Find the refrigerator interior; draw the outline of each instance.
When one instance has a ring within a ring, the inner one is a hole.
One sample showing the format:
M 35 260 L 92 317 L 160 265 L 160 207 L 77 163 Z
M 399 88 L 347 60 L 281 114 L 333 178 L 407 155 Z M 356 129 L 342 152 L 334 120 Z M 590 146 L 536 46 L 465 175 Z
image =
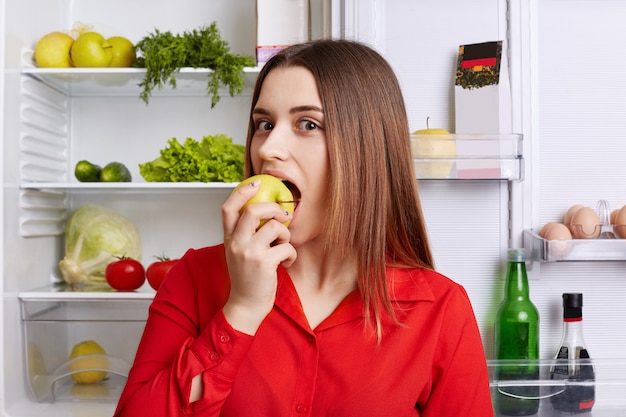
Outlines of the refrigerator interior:
M 220 205 L 233 187 L 145 189 L 137 164 L 155 159 L 171 137 L 182 142 L 188 137 L 200 140 L 204 135 L 227 134 L 237 143 L 244 144 L 253 72 L 247 85 L 247 94 L 232 98 L 223 90 L 221 102 L 213 109 L 204 90 L 208 73 L 179 77 L 178 90 L 155 91 L 148 104 L 139 99 L 138 78 L 101 74 L 72 80 L 60 89 L 21 74 L 23 68 L 32 66 L 32 50 L 39 37 L 51 31 L 71 29 L 76 22 L 89 24 L 106 37 L 120 35 L 135 42 L 156 29 L 178 33 L 217 22 L 222 38 L 228 41 L 232 52 L 254 56 L 256 43 L 255 1 L 204 2 L 197 1 L 168 2 L 66 1 L 3 1 L 3 33 L 5 62 L 4 95 L 5 104 L 3 142 L 3 324 L 3 413 L 12 416 L 59 415 L 111 415 L 124 379 L 109 371 L 108 392 L 71 392 L 67 377 L 52 384 L 51 377 L 39 382 L 32 374 L 64 375 L 63 363 L 74 344 L 87 339 L 97 340 L 114 360 L 132 361 L 154 291 L 146 283 L 137 294 L 118 295 L 112 300 L 78 294 L 57 296 L 41 289 L 60 278 L 57 264 L 64 252 L 63 231 L 65 218 L 72 210 L 89 203 L 101 204 L 122 213 L 138 227 L 142 241 L 142 261 L 146 266 L 157 256 L 179 257 L 189 248 L 219 243 L 221 239 Z M 74 183 L 73 166 L 83 158 L 102 165 L 117 160 L 128 166 L 138 187 L 109 190 L 66 190 L 63 184 Z M 31 182 L 62 184 L 58 189 L 19 188 Z M 20 295 L 25 292 L 27 300 L 20 304 Z M 55 81 L 65 82 L 61 74 Z M 126 311 L 123 317 L 115 314 Z
M 232 98 L 224 94 L 215 109 L 197 85 L 202 78 L 187 79 L 195 94 L 156 92 L 147 105 L 138 98 L 139 90 L 120 85 L 87 87 L 88 92 L 61 92 L 20 73 L 37 39 L 49 31 L 70 29 L 76 21 L 89 23 L 106 36 L 123 35 L 135 42 L 155 28 L 180 32 L 217 21 L 222 36 L 235 52 L 254 56 L 255 38 L 254 0 L 203 1 L 197 0 L 140 2 L 80 0 L 0 0 L 4 75 L 2 86 L 2 207 L 2 343 L 2 411 L 6 416 L 110 416 L 115 403 L 99 400 L 36 402 L 29 386 L 27 336 L 49 346 L 52 353 L 41 353 L 45 361 L 55 361 L 78 340 L 97 334 L 112 352 L 128 357 L 139 336 L 138 324 L 153 292 L 146 286 L 130 300 L 115 299 L 136 305 L 134 320 L 117 320 L 106 307 L 92 309 L 89 299 L 65 303 L 57 315 L 25 330 L 19 296 L 27 292 L 34 310 L 43 310 L 51 295 L 35 291 L 60 277 L 56 264 L 63 257 L 62 221 L 66 213 L 86 203 L 102 204 L 121 212 L 137 225 L 142 236 L 144 265 L 157 255 L 181 256 L 186 249 L 221 242 L 220 206 L 230 191 L 230 187 L 144 187 L 136 164 L 154 159 L 169 139 L 224 133 L 244 143 L 250 95 Z M 502 264 L 507 247 L 523 245 L 522 232 L 559 219 L 573 203 L 594 206 L 599 199 L 607 199 L 613 209 L 626 204 L 626 185 L 615 150 L 620 150 L 626 85 L 619 71 L 624 58 L 620 56 L 620 19 L 626 11 L 621 1 L 589 0 L 566 4 L 558 1 L 488 0 L 471 1 L 351 0 L 332 2 L 334 36 L 356 37 L 375 46 L 390 60 L 404 89 L 411 131 L 424 128 L 428 116 L 432 127 L 455 128 L 453 81 L 458 45 L 503 39 L 508 42 L 513 103 L 513 132 L 524 134 L 524 181 L 480 180 L 418 181 L 437 268 L 466 288 L 475 310 L 488 357 L 492 357 L 492 318 L 502 297 Z M 541 314 L 541 358 L 551 358 L 561 335 L 561 292 L 574 291 L 585 293 L 585 335 L 591 356 L 606 359 L 625 357 L 614 347 L 626 345 L 626 336 L 619 330 L 624 309 L 623 262 L 531 262 L 531 296 Z M 102 163 L 118 160 L 131 168 L 134 185 L 114 190 L 63 188 L 41 192 L 23 187 L 25 177 L 34 182 L 73 183 L 73 166 L 80 158 Z M 602 76 L 589 75 L 590 64 L 602 62 Z M 28 140 L 33 131 L 45 131 L 46 142 Z M 47 323 L 74 323 L 55 333 Z M 129 330 L 130 337 L 120 340 L 119 333 Z M 320 11 L 323 1 L 312 2 Z

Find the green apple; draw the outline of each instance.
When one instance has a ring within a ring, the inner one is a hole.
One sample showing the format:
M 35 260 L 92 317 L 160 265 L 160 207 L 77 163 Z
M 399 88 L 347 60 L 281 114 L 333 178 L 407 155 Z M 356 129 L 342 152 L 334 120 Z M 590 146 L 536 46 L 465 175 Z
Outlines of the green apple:
M 248 178 L 244 180 L 235 188 L 233 192 L 244 186 L 249 184 L 256 180 L 260 180 L 259 189 L 256 195 L 249 199 L 244 205 L 241 210 L 242 213 L 248 205 L 263 202 L 274 202 L 279 204 L 283 210 L 293 214 L 295 207 L 294 197 L 286 185 L 279 179 L 271 175 L 264 174 L 260 174 Z M 263 225 L 268 220 L 262 220 L 259 227 Z M 290 219 L 283 223 L 288 226 L 290 222 Z
M 34 59 L 38 66 L 42 68 L 65 68 L 73 66 L 70 60 L 70 51 L 71 47 L 74 42 L 74 38 L 67 34 L 62 32 L 51 32 L 39 39 L 34 50 Z
M 108 67 L 113 58 L 113 48 L 103 36 L 96 32 L 85 32 L 78 37 L 74 42 L 71 48 L 70 53 L 72 62 L 75 67 Z
M 109 65 L 111 67 L 130 67 L 136 59 L 136 55 L 135 48 L 132 42 L 126 38 L 121 36 L 115 36 L 107 39 L 107 42 L 111 45 L 112 49 L 113 57 Z
M 446 161 L 416 161 L 415 167 L 418 178 L 447 178 L 450 174 L 454 162 L 450 160 L 456 157 L 456 144 L 448 130 L 441 128 L 429 128 L 427 119 L 427 129 L 416 130 L 411 137 L 411 145 L 412 153 L 414 158 L 432 159 L 450 159 Z

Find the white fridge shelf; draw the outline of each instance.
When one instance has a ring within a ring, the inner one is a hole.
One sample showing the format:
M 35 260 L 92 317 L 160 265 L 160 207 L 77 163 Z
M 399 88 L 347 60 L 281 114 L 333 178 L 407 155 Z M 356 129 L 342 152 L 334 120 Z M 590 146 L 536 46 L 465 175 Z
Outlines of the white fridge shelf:
M 134 96 L 138 98 L 141 91 L 140 83 L 144 78 L 146 70 L 142 68 L 40 68 L 35 65 L 32 57 L 34 52 L 30 50 L 24 50 L 22 54 L 22 74 L 30 76 L 38 80 L 70 97 L 126 96 Z M 208 75 L 214 71 L 207 68 L 182 68 L 175 74 L 176 82 L 176 89 L 166 84 L 161 89 L 152 90 L 152 96 L 207 96 L 207 89 Z M 251 92 L 261 67 L 248 67 L 243 70 L 245 78 L 243 92 Z
M 86 183 L 76 182 L 27 182 L 21 184 L 20 190 L 32 190 L 52 192 L 64 192 L 91 194 L 122 193 L 126 192 L 135 194 L 140 193 L 184 193 L 211 190 L 228 190 L 233 189 L 240 183 L 236 182 L 212 182 L 208 183 L 196 182 L 111 182 L 107 183 L 101 182 Z

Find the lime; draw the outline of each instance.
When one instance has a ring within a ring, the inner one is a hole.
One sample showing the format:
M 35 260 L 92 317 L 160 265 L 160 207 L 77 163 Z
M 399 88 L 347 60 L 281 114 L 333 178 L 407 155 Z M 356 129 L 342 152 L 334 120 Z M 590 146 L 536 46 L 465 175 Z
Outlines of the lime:
M 76 164 L 75 169 L 75 177 L 81 182 L 96 182 L 100 181 L 101 167 L 90 162 L 86 160 L 81 160 Z
M 100 180 L 104 182 L 131 182 L 132 180 L 131 174 L 127 167 L 123 164 L 118 162 L 111 162 L 105 166 L 102 170 L 100 174 Z

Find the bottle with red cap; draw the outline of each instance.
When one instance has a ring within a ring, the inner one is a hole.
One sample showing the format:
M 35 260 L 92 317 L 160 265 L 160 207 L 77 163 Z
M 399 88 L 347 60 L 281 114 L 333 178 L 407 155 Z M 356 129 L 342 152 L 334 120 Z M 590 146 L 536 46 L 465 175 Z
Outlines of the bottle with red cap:
M 563 302 L 563 335 L 555 357 L 556 363 L 551 370 L 551 380 L 567 380 L 565 384 L 557 384 L 552 388 L 553 394 L 551 401 L 553 408 L 557 411 L 564 414 L 574 414 L 590 412 L 595 402 L 595 372 L 583 337 L 582 318 L 583 295 L 579 293 L 566 293 L 562 294 Z

